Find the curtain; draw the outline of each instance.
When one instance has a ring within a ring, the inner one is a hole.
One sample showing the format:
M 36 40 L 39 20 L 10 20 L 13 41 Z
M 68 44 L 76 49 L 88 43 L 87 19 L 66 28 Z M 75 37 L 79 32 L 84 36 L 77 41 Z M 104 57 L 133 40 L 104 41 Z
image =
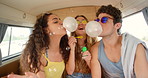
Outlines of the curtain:
M 146 22 L 148 26 L 148 7 L 147 7 L 143 9 L 142 8 L 142 12 L 146 21 Z
M 0 46 L 1 44 L 1 43 L 4 37 L 6 30 L 8 26 L 8 25 L 0 23 Z M 2 63 L 2 58 L 1 47 L 0 50 L 0 66 Z

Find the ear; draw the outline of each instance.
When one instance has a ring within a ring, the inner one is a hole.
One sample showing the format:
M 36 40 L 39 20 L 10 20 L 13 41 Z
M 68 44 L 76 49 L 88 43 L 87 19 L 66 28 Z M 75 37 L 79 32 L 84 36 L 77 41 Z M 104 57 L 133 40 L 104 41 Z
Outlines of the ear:
M 116 23 L 115 26 L 116 30 L 117 29 L 121 28 L 122 24 L 120 23 Z
M 45 32 L 47 33 L 50 33 L 50 30 L 47 28 L 49 27 L 45 28 Z

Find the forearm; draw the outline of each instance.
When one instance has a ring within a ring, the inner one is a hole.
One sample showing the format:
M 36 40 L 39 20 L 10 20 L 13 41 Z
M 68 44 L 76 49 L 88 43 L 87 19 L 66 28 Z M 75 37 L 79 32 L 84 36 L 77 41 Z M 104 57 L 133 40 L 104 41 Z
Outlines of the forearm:
M 75 54 L 73 49 L 71 49 L 68 62 L 66 64 L 66 70 L 69 75 L 70 75 L 74 72 L 75 66 Z
M 101 70 L 100 63 L 97 62 L 99 61 L 91 61 L 91 68 L 92 78 L 101 78 Z
M 86 61 L 87 64 L 90 69 L 91 69 L 91 64 L 89 63 L 91 63 L 89 59 L 88 61 Z

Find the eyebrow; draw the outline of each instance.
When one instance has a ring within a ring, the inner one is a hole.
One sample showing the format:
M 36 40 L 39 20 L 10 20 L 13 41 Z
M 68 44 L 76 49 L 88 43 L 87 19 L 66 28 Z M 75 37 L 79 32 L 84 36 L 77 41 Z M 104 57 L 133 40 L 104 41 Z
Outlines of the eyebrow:
M 82 21 L 86 20 L 87 19 L 82 19 Z M 79 21 L 78 19 L 77 21 Z
M 112 18 L 114 17 L 106 16 L 102 16 L 105 17 Z M 101 18 L 102 18 L 102 17 L 101 16 Z
M 60 18 L 54 18 L 51 20 L 58 20 L 59 19 L 60 21 Z

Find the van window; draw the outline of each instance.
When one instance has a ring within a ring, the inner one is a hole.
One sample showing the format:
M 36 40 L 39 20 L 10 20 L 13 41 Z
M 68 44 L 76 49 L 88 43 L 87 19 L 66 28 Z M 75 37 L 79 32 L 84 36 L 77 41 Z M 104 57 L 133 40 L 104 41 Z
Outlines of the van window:
M 25 46 L 25 44 L 29 38 L 29 36 L 31 33 L 32 28 L 22 27 L 15 27 L 9 26 L 6 31 L 4 38 L 1 44 L 2 59 L 3 58 L 5 58 L 9 56 L 13 55 L 22 51 Z
M 128 33 L 133 35 L 138 38 L 146 42 L 147 47 L 148 45 L 148 26 L 145 20 L 142 12 L 139 12 L 135 14 L 125 18 L 123 18 L 123 21 L 121 30 L 122 34 L 124 32 L 128 32 Z

